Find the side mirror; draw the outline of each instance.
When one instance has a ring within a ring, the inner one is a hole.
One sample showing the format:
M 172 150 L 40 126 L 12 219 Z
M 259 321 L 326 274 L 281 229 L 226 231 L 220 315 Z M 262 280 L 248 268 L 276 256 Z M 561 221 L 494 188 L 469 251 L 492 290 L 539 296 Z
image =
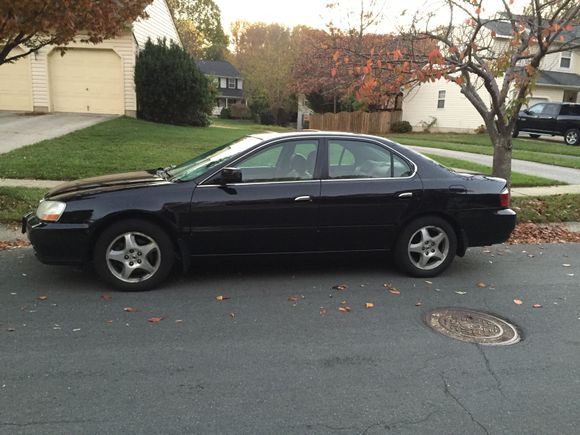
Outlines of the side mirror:
M 220 177 L 220 183 L 223 184 L 239 183 L 242 182 L 242 173 L 240 169 L 231 167 L 226 167 L 221 170 Z

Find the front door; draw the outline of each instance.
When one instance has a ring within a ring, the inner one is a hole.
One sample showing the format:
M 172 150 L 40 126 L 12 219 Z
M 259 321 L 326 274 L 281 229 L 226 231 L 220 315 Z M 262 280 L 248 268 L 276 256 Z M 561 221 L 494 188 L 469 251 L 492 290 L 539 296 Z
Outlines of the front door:
M 193 254 L 227 254 L 314 251 L 317 247 L 316 229 L 320 182 L 315 172 L 319 145 L 316 139 L 277 141 L 232 164 L 242 171 L 242 182 L 224 185 L 218 183 L 215 177 L 197 187 L 193 195 L 191 211 L 191 238 L 190 247 Z
M 358 140 L 328 139 L 328 169 L 322 181 L 320 203 L 320 248 L 327 251 L 384 249 L 391 247 L 397 235 L 395 231 L 404 218 L 418 205 L 422 192 L 422 184 L 411 163 L 376 142 Z

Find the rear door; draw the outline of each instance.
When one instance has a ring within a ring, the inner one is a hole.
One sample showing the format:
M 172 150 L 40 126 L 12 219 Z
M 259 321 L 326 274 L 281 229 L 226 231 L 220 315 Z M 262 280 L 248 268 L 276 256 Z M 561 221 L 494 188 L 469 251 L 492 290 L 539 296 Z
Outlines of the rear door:
M 390 248 L 397 236 L 397 230 L 402 221 L 418 206 L 422 193 L 422 185 L 413 163 L 389 149 L 381 143 L 370 140 L 335 138 L 329 138 L 324 150 L 326 165 L 321 186 L 319 231 L 320 235 L 320 249 L 328 251 L 341 250 L 370 250 Z
M 286 140 L 267 145 L 234 163 L 242 172 L 242 182 L 224 185 L 218 183 L 215 178 L 202 183 L 194 192 L 191 210 L 191 222 L 192 232 L 190 247 L 192 254 L 223 254 L 313 251 L 317 249 L 316 224 L 321 182 L 315 171 L 319 146 L 318 139 L 307 138 L 296 140 Z

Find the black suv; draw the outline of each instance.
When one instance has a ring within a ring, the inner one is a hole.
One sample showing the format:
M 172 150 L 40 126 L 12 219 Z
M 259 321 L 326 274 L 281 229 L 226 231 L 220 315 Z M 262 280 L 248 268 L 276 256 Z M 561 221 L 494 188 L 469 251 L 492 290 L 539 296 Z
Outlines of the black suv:
M 538 138 L 542 134 L 546 134 L 554 136 L 563 136 L 567 145 L 580 145 L 580 104 L 566 103 L 538 103 L 519 113 L 517 123 L 512 137 L 517 137 L 520 132 L 524 132 L 529 133 L 531 138 Z

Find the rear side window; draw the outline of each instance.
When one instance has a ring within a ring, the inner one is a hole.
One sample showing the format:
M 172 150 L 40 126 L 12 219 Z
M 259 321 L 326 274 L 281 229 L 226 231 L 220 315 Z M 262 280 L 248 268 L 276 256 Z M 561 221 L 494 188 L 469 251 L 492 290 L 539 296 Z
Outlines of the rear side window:
M 560 110 L 560 105 L 552 104 L 546 104 L 543 110 L 542 114 L 548 116 L 556 116 L 559 114 Z
M 572 116 L 580 116 L 580 105 L 563 105 L 560 113 L 561 115 Z
M 412 171 L 408 163 L 403 159 L 384 148 L 376 144 L 361 141 L 345 140 L 331 140 L 329 142 L 329 178 L 334 179 L 380 178 L 390 178 L 407 177 L 411 175 Z

